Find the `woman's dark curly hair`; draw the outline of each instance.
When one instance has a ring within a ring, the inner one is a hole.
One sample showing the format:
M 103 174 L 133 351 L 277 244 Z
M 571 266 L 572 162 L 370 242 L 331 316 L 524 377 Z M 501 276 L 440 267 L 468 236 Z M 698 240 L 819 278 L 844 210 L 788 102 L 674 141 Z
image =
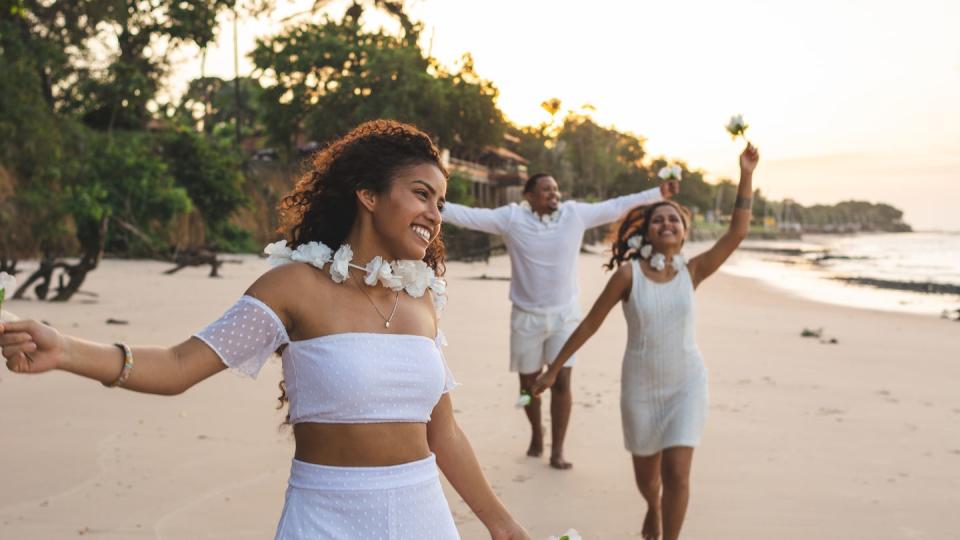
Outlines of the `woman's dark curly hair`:
M 665 200 L 646 206 L 639 206 L 630 211 L 621 223 L 612 243 L 612 255 L 610 261 L 605 266 L 609 271 L 619 266 L 627 260 L 640 258 L 640 249 L 633 249 L 628 244 L 628 239 L 638 234 L 643 240 L 645 245 L 649 223 L 656 209 L 663 206 L 671 206 L 677 211 L 683 221 L 685 230 L 689 231 L 691 221 L 691 214 L 687 208 L 675 202 L 669 200 Z
M 439 151 L 428 135 L 411 125 L 389 120 L 374 120 L 362 124 L 317 152 L 312 159 L 312 166 L 300 179 L 292 192 L 283 198 L 279 205 L 281 224 L 279 232 L 285 236 L 291 249 L 312 241 L 322 242 L 335 251 L 341 246 L 354 223 L 357 212 L 356 190 L 369 189 L 377 193 L 383 193 L 389 190 L 395 174 L 403 168 L 423 164 L 436 165 L 447 179 L 448 173 L 442 164 Z M 442 239 L 439 235 L 428 247 L 423 261 L 440 276 L 445 272 L 445 251 Z

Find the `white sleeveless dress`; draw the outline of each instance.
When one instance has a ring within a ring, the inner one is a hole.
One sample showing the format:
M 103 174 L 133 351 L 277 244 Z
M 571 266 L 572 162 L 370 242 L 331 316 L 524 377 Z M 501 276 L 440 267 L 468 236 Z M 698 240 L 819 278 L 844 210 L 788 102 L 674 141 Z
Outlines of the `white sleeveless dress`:
M 670 282 L 655 283 L 645 276 L 637 260 L 632 260 L 632 286 L 629 298 L 622 303 L 628 326 L 628 339 L 622 367 L 621 388 L 621 409 L 625 448 L 634 455 L 650 456 L 666 448 L 680 446 L 694 447 L 699 443 L 707 415 L 708 397 L 706 368 L 695 341 L 694 289 L 688 269 L 685 264 Z

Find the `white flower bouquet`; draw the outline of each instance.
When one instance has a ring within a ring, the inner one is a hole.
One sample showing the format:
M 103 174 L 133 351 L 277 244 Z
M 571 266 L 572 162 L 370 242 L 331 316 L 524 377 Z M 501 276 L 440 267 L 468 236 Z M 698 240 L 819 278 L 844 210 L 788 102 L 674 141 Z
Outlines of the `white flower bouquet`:
M 680 181 L 682 176 L 682 168 L 678 165 L 674 165 L 670 166 L 663 166 L 658 173 L 659 178 L 665 181 L 675 180 Z
M 726 129 L 734 140 L 739 136 L 745 138 L 745 133 L 749 126 L 744 120 L 742 113 L 731 117 L 726 127 Z

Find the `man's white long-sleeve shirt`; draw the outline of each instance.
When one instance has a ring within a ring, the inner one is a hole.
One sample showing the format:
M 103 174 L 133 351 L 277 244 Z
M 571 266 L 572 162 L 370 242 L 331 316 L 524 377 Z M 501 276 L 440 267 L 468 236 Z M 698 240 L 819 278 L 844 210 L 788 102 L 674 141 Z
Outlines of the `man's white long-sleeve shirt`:
M 561 204 L 553 220 L 545 222 L 527 208 L 514 203 L 494 209 L 472 208 L 453 203 L 446 203 L 442 213 L 443 220 L 457 226 L 503 236 L 511 262 L 510 300 L 515 306 L 526 311 L 546 313 L 566 308 L 577 302 L 579 291 L 576 268 L 576 262 L 586 229 L 617 221 L 634 207 L 659 201 L 662 197 L 659 187 L 638 193 L 619 197 L 596 203 L 568 201 Z

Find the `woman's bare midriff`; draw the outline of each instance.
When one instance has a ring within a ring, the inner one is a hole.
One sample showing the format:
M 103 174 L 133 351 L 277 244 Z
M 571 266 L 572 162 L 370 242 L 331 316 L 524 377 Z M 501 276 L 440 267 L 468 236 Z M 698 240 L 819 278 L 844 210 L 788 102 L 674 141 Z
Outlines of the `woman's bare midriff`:
M 427 441 L 426 424 L 422 423 L 327 424 L 313 423 L 298 423 L 293 427 L 296 444 L 295 459 L 310 463 L 332 466 L 357 467 L 371 466 L 388 466 L 411 462 L 426 458 L 431 454 Z

